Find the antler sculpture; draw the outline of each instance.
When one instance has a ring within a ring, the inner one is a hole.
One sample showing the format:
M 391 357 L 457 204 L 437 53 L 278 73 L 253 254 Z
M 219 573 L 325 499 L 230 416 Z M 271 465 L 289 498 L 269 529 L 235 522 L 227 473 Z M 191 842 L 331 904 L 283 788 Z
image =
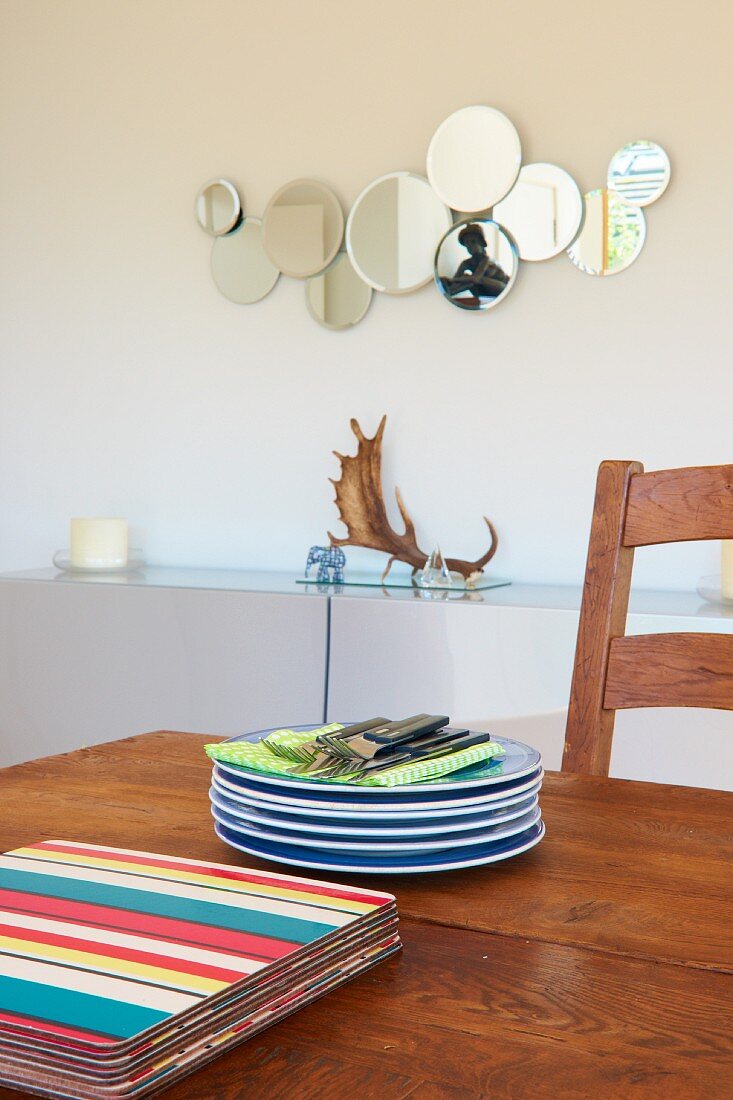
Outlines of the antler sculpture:
M 425 564 L 428 555 L 418 546 L 413 522 L 407 511 L 398 488 L 395 489 L 396 500 L 406 530 L 401 535 L 392 528 L 388 519 L 382 493 L 381 472 L 381 458 L 382 440 L 387 418 L 385 414 L 381 420 L 375 436 L 371 439 L 365 436 L 356 419 L 351 418 L 350 425 L 358 441 L 357 455 L 346 456 L 334 451 L 341 464 L 340 480 L 330 479 L 335 488 L 337 504 L 342 522 L 347 526 L 347 538 L 338 538 L 328 531 L 331 546 L 355 546 L 377 550 L 390 555 L 381 580 L 386 578 L 393 562 L 398 559 L 412 566 L 413 574 Z M 491 544 L 487 552 L 476 561 L 448 558 L 445 563 L 449 571 L 458 572 L 467 580 L 481 573 L 498 549 L 498 535 L 490 519 L 483 517 L 491 535 Z

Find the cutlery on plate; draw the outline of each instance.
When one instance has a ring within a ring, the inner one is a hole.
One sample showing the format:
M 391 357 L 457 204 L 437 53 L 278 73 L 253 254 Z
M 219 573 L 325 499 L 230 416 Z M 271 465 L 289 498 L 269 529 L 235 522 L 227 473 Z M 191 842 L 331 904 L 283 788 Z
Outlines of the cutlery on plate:
M 293 774 L 309 774 L 311 770 L 331 763 L 336 760 L 353 758 L 346 747 L 350 740 L 364 736 L 371 736 L 372 732 L 381 731 L 395 731 L 404 728 L 418 719 L 428 718 L 428 715 L 420 715 L 394 722 L 384 719 L 372 719 L 366 722 L 348 726 L 334 733 L 323 733 L 316 736 L 315 740 L 299 747 L 304 753 L 300 766 L 293 770 Z
M 315 775 L 325 768 L 329 768 L 339 761 L 350 762 L 374 758 L 377 752 L 389 751 L 395 747 L 439 730 L 446 725 L 449 720 L 447 716 L 418 715 L 401 721 L 374 727 L 363 733 L 357 733 L 347 738 L 333 738 L 329 735 L 322 736 L 320 752 L 310 763 L 294 769 L 293 774 Z
M 275 755 L 290 762 L 307 764 L 311 762 L 320 750 L 326 737 L 338 739 L 354 736 L 378 726 L 386 724 L 389 720 L 382 717 L 377 717 L 361 723 L 353 724 L 328 734 L 318 734 L 314 740 L 297 745 L 287 745 L 271 739 L 271 735 L 262 739 L 262 744 Z
M 433 759 L 490 741 L 490 734 L 484 733 L 471 734 L 466 730 L 456 730 L 453 739 L 437 738 L 419 745 L 408 743 L 387 756 L 353 762 L 339 762 L 319 773 L 317 778 L 330 779 L 352 775 L 357 781 L 366 775 L 392 768 L 400 764 L 420 760 Z

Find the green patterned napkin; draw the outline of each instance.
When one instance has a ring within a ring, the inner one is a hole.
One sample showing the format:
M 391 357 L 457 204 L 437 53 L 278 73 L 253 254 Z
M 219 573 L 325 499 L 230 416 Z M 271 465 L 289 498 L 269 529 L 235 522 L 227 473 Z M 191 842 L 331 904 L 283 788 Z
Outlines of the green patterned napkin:
M 341 723 L 334 723 L 306 732 L 298 732 L 287 728 L 274 731 L 266 736 L 260 744 L 273 744 L 287 746 L 296 746 L 314 740 L 318 735 L 335 733 L 344 728 Z
M 504 753 L 503 747 L 496 742 L 488 741 L 482 744 L 432 759 L 409 761 L 373 775 L 368 774 L 361 779 L 355 780 L 343 776 L 329 782 L 336 783 L 351 783 L 362 786 L 392 787 L 424 782 L 439 778 L 477 763 L 482 762 Z
M 262 741 L 257 743 L 242 741 L 206 745 L 205 750 L 210 759 L 234 765 L 255 773 L 264 773 L 324 784 L 345 784 L 365 786 L 393 787 L 432 780 L 503 754 L 504 750 L 498 743 L 491 741 L 436 758 L 410 761 L 359 779 L 347 775 L 328 780 L 307 776 L 294 777 L 291 773 L 292 763 L 273 754 Z M 286 729 L 268 735 L 268 740 L 279 744 L 298 745 L 314 739 L 320 733 L 334 732 L 343 727 L 339 723 L 306 732 L 298 732 Z

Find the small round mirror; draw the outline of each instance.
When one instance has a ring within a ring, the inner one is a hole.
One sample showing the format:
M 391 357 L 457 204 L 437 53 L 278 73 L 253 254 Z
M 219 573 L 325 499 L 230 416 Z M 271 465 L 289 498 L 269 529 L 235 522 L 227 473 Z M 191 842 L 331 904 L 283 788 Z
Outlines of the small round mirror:
M 646 230 L 644 214 L 640 208 L 623 202 L 615 191 L 603 187 L 584 194 L 585 217 L 582 231 L 567 252 L 574 264 L 585 273 L 604 276 L 618 273 L 628 267 L 638 256 L 644 243 Z
M 273 264 L 284 274 L 299 278 L 310 277 L 322 271 L 336 256 L 343 238 L 344 220 L 341 206 L 335 194 L 320 182 L 308 179 L 298 179 L 285 185 L 277 191 L 268 204 L 263 217 L 263 241 L 265 249 Z
M 609 163 L 607 186 L 616 191 L 625 202 L 638 207 L 647 206 L 660 197 L 668 185 L 671 173 L 669 158 L 661 147 L 649 141 L 635 141 L 618 150 Z
M 531 261 L 546 260 L 565 250 L 574 239 L 580 227 L 583 215 L 583 200 L 578 186 L 569 174 L 555 164 L 535 163 L 523 167 L 516 183 L 508 195 L 492 209 L 493 216 L 514 238 L 521 259 Z
M 227 234 L 241 224 L 242 216 L 242 209 L 239 195 L 234 185 L 225 179 L 216 179 L 208 182 L 199 190 L 195 204 L 195 214 L 200 225 L 209 234 L 217 237 Z
M 408 293 L 428 283 L 432 277 L 435 247 L 452 222 L 450 211 L 437 197 L 426 179 L 410 172 L 400 171 L 383 176 L 369 184 L 356 199 L 348 218 L 346 230 L 346 247 L 356 271 L 367 284 L 377 290 L 394 294 Z
M 223 295 L 235 303 L 250 304 L 263 299 L 274 286 L 279 277 L 279 273 L 265 253 L 262 242 L 261 223 L 257 218 L 248 217 L 240 228 L 229 235 L 217 238 L 212 248 L 211 267 L 214 281 Z
M 337 257 L 333 264 L 324 272 L 307 280 L 305 285 L 306 303 L 311 316 L 323 326 L 332 330 L 342 330 L 357 324 L 365 315 L 371 302 L 373 291 L 360 277 L 354 268 L 348 255 L 342 252 Z
M 460 109 L 444 120 L 433 135 L 427 155 L 427 175 L 432 186 L 442 201 L 455 210 L 463 212 L 472 212 L 486 210 L 502 199 L 512 188 L 521 167 L 521 143 L 515 127 L 503 113 L 491 107 L 478 105 Z
M 516 278 L 518 267 L 518 253 L 512 240 L 495 221 L 488 219 L 468 219 L 454 225 L 442 239 L 435 256 L 435 280 L 444 297 L 456 307 L 467 310 L 487 310 L 495 306 L 510 290 Z

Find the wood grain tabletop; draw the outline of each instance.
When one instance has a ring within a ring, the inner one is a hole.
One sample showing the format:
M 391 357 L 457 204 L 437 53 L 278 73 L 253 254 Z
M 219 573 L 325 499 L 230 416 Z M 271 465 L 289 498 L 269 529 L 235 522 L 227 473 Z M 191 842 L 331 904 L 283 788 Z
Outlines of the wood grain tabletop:
M 548 834 L 537 848 L 503 864 L 433 875 L 381 876 L 307 875 L 373 886 L 397 894 L 404 951 L 166 1091 L 171 1100 L 229 1100 L 288 1097 L 297 1100 L 472 1098 L 589 1097 L 715 1098 L 733 1094 L 733 931 L 730 916 L 733 840 L 733 793 L 549 773 L 540 796 Z M 275 867 L 227 848 L 214 834 L 207 795 L 211 770 L 200 735 L 158 732 L 23 764 L 0 772 L 0 851 L 55 837 L 258 867 Z M 0 1100 L 20 1095 L 0 1087 Z

